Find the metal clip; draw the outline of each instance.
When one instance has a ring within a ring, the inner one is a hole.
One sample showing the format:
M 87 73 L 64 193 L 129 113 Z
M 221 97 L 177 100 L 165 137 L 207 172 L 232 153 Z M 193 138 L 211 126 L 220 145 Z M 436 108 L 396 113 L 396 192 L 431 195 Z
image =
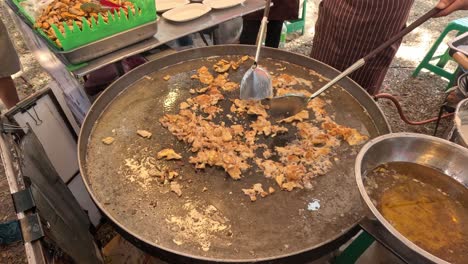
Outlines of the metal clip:
M 22 212 L 35 208 L 36 206 L 35 202 L 32 195 L 30 187 L 26 189 L 22 190 L 12 194 L 13 201 L 14 203 L 15 209 L 17 213 Z
M 35 116 L 32 115 L 27 109 L 23 108 L 21 108 L 21 112 L 23 113 L 27 113 L 34 121 L 36 125 L 36 126 L 40 126 L 43 122 L 40 118 L 35 108 L 35 104 L 34 104 L 29 108 L 33 110 Z

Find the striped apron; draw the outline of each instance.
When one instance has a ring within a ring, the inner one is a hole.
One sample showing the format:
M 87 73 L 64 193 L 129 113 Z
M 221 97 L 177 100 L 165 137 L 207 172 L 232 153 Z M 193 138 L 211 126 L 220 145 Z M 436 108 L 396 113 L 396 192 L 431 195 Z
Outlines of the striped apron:
M 342 71 L 364 56 L 405 27 L 410 10 L 414 0 L 323 0 L 319 7 L 319 15 L 314 36 L 311 57 Z M 378 93 L 392 60 L 401 42 L 400 40 L 367 62 L 365 66 L 353 73 L 351 77 L 371 94 Z

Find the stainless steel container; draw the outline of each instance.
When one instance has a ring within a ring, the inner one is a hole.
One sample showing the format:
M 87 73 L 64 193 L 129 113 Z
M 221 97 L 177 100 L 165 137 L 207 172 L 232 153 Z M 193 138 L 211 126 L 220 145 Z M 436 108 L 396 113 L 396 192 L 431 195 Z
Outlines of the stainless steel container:
M 355 175 L 359 191 L 364 202 L 378 221 L 395 237 L 414 252 L 423 257 L 429 262 L 438 263 L 449 263 L 424 250 L 398 232 L 383 216 L 372 202 L 364 186 L 363 180 L 366 176 L 367 172 L 375 168 L 380 165 L 391 162 L 410 162 L 415 163 L 436 169 L 451 177 L 466 187 L 468 187 L 468 173 L 466 164 L 468 160 L 468 149 L 454 143 L 438 138 L 421 134 L 405 133 L 395 133 L 378 137 L 368 142 L 361 150 L 356 159 L 355 168 Z
M 465 147 L 468 147 L 468 99 L 465 99 L 458 104 L 455 114 L 454 123 L 455 129 L 454 133 L 456 133 L 455 136 L 456 141 L 455 142 Z

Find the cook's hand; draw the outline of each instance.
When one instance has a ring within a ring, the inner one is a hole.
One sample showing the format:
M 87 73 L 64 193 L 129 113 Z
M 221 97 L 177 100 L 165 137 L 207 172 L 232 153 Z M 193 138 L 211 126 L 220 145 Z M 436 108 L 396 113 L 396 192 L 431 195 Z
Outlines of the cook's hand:
M 455 11 L 460 10 L 468 10 L 468 0 L 440 0 L 436 7 L 440 9 L 442 9 L 442 11 L 437 14 L 436 17 L 439 17 L 448 15 Z

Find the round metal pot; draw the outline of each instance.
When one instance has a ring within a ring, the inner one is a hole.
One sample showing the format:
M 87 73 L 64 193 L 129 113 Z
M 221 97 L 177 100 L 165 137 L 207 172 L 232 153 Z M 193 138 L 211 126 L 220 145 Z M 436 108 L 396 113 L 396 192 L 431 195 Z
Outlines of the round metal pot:
M 419 255 L 428 262 L 433 263 L 449 263 L 424 250 L 398 232 L 383 216 L 372 202 L 364 186 L 363 180 L 366 176 L 367 172 L 375 168 L 380 165 L 391 162 L 410 162 L 415 163 L 436 169 L 451 177 L 462 184 L 466 187 L 468 186 L 468 174 L 466 168 L 466 163 L 468 160 L 468 149 L 462 147 L 449 141 L 434 137 L 420 134 L 406 133 L 396 133 L 378 137 L 368 142 L 361 150 L 356 159 L 355 168 L 355 174 L 358 187 L 363 200 L 376 219 L 393 236 L 411 250 Z
M 456 142 L 465 147 L 468 147 L 468 99 L 465 99 L 458 104 L 455 114 L 454 123 L 455 124 Z

